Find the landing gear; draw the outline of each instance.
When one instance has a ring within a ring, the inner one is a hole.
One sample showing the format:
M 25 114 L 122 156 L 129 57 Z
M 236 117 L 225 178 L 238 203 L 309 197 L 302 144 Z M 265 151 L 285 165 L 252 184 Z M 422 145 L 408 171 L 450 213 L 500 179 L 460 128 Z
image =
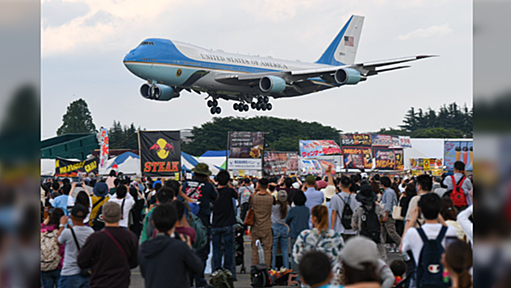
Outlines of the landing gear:
M 221 113 L 221 109 L 222 108 L 218 107 L 218 103 L 217 99 L 213 98 L 212 100 L 208 100 L 207 102 L 207 106 L 210 107 L 210 113 L 213 114 L 219 114 Z
M 269 103 L 269 97 L 267 96 L 260 96 L 258 97 L 257 98 L 257 102 L 252 102 L 251 104 L 251 108 L 256 110 L 259 111 L 268 111 L 272 110 L 273 107 L 271 103 Z
M 245 112 L 249 110 L 249 106 L 248 104 L 240 103 L 235 103 L 233 104 L 233 108 L 235 111 L 244 112 Z

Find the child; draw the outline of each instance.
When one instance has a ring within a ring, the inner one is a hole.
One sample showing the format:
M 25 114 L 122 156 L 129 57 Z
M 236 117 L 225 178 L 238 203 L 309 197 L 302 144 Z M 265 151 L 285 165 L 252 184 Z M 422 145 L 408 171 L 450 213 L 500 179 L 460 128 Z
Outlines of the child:
M 299 273 L 301 277 L 303 282 L 308 285 L 312 288 L 330 288 L 343 287 L 341 286 L 337 286 L 329 285 L 333 276 L 331 267 L 330 260 L 327 255 L 322 252 L 316 251 L 312 251 L 306 253 L 302 258 L 299 264 Z
M 395 281 L 393 288 L 394 287 L 400 282 L 403 280 L 403 275 L 405 274 L 406 268 L 406 263 L 402 260 L 398 259 L 400 260 L 394 260 L 390 265 L 390 270 L 391 268 L 393 275 L 394 273 Z

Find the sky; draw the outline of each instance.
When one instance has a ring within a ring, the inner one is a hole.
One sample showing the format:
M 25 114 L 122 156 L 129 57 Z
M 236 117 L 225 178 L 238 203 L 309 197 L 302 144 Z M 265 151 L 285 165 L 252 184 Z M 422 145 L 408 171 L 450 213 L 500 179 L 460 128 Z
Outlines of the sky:
M 232 111 L 232 101 L 219 100 L 222 111 L 221 117 L 229 116 L 250 117 L 261 115 L 318 122 L 346 132 L 368 132 L 400 125 L 410 107 L 438 110 L 442 105 L 454 102 L 472 108 L 472 1 L 458 0 L 447 1 L 439 0 L 347 0 L 343 1 L 297 0 L 223 1 L 185 0 L 42 0 L 41 108 L 41 138 L 45 139 L 55 136 L 67 107 L 72 101 L 82 98 L 87 102 L 96 126 L 112 127 L 114 120 L 126 125 L 133 123 L 148 130 L 169 130 L 188 129 L 213 120 L 203 96 L 182 91 L 180 98 L 165 102 L 146 100 L 139 93 L 139 88 L 145 82 L 130 73 L 122 63 L 125 54 L 146 38 L 157 37 L 189 43 L 206 48 L 251 55 L 270 56 L 276 59 L 299 60 L 303 62 L 314 62 L 318 59 L 352 14 L 366 16 L 355 63 L 359 63 L 425 54 L 441 56 L 412 62 L 412 68 L 382 73 L 356 85 L 335 88 L 301 97 L 272 100 L 273 110 L 265 112 L 252 110 L 243 113 Z

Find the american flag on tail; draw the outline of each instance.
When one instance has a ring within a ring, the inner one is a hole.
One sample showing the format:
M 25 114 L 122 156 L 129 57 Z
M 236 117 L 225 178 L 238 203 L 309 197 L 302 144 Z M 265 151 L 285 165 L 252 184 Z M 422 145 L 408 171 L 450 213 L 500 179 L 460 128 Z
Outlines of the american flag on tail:
M 354 37 L 348 36 L 344 36 L 345 46 L 349 46 L 354 47 Z

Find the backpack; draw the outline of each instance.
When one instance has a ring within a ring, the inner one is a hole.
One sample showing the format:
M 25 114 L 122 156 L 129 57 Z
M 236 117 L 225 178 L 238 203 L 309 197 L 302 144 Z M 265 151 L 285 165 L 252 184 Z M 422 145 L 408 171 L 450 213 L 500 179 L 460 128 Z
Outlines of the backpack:
M 366 206 L 367 205 L 362 204 L 361 206 L 365 213 L 361 216 L 362 222 L 360 235 L 367 237 L 372 240 L 377 244 L 381 243 L 381 226 L 379 218 L 375 211 L 375 203 L 369 211 Z
M 41 271 L 51 271 L 57 269 L 61 259 L 61 257 L 59 254 L 59 248 L 57 240 L 57 236 L 56 229 L 50 232 L 46 231 L 41 234 L 40 258 L 41 266 Z
M 190 227 L 194 229 L 196 233 L 196 240 L 194 244 L 192 245 L 193 249 L 197 251 L 205 247 L 207 243 L 207 229 L 199 218 L 188 209 L 188 214 L 186 218 L 188 223 Z
M 338 194 L 341 199 L 344 203 L 344 207 L 342 212 L 341 223 L 345 229 L 352 229 L 352 224 L 351 226 L 352 220 L 353 212 L 349 204 L 350 204 L 350 200 L 351 194 L 348 196 L 348 200 L 346 201 Z
M 467 206 L 467 199 L 463 189 L 462 190 L 462 185 L 466 177 L 464 175 L 456 184 L 454 176 L 451 176 L 452 181 L 453 185 L 454 186 L 452 191 L 450 194 L 450 198 L 451 198 L 453 202 L 455 207 L 460 207 Z
M 268 272 L 266 264 L 256 264 L 252 266 L 251 267 L 250 276 L 251 282 L 251 286 L 254 287 L 271 287 L 273 286 L 273 282 Z
M 217 270 L 211 274 L 212 278 L 211 277 L 210 283 L 212 286 L 212 288 L 234 288 L 233 280 L 233 276 L 230 270 Z
M 105 227 L 105 225 L 103 219 L 101 218 L 102 212 L 102 210 L 103 206 L 101 206 L 98 211 L 95 218 L 93 220 L 93 224 L 92 228 L 96 231 L 99 231 Z
M 431 288 L 435 287 L 444 288 L 451 287 L 449 279 L 444 280 L 443 274 L 444 270 L 441 259 L 445 248 L 441 245 L 447 230 L 447 226 L 442 226 L 441 230 L 436 239 L 431 240 L 427 238 L 422 228 L 418 228 L 417 230 L 423 242 L 423 246 L 419 258 L 418 266 L 416 269 L 416 278 L 415 282 L 417 288 Z

